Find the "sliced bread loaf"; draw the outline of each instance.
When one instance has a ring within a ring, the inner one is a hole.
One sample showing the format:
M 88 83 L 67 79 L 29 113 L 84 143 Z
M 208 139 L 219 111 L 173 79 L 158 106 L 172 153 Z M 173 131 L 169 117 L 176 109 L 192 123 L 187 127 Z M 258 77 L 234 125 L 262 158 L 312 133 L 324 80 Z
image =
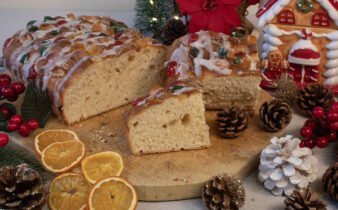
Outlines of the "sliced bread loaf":
M 141 33 L 136 30 L 127 28 L 123 23 L 113 20 L 108 17 L 92 16 L 82 16 L 76 17 L 70 13 L 66 18 L 62 17 L 45 17 L 43 21 L 32 20 L 28 22 L 26 28 L 18 32 L 6 41 L 3 48 L 3 53 L 8 67 L 17 78 L 25 82 L 35 82 L 40 89 L 48 94 L 52 102 L 54 113 L 68 124 L 80 121 L 128 103 L 143 95 L 147 94 L 154 84 L 162 83 L 164 76 L 162 69 L 166 48 L 150 38 L 143 37 Z
M 174 151 L 196 149 L 207 148 L 210 144 L 208 126 L 205 120 L 205 111 L 202 99 L 202 95 L 200 91 L 193 87 L 187 87 L 184 83 L 176 82 L 175 84 L 171 84 L 168 88 L 164 88 L 157 86 L 153 89 L 148 97 L 139 99 L 134 102 L 132 107 L 125 113 L 125 121 L 126 135 L 132 152 L 138 155 L 143 154 L 169 152 Z

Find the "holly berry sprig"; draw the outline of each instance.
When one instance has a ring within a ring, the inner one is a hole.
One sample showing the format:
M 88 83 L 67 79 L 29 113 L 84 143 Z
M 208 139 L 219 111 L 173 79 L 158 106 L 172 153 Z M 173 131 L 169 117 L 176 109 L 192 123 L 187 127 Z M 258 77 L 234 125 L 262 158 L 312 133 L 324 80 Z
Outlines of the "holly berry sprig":
M 13 102 L 17 100 L 19 95 L 23 93 L 25 90 L 25 85 L 21 82 L 16 82 L 12 83 L 11 77 L 6 74 L 0 74 L 0 95 L 1 93 L 0 100 L 1 100 L 5 99 L 11 102 Z
M 331 106 L 329 111 L 325 113 L 325 110 L 321 107 L 315 107 L 312 111 L 312 119 L 308 119 L 305 123 L 303 127 L 300 131 L 301 136 L 305 139 L 300 143 L 299 147 L 307 147 L 311 149 L 317 146 L 321 148 L 325 148 L 328 144 L 328 143 L 333 141 L 337 139 L 338 123 L 338 102 L 334 102 Z
M 18 131 L 19 134 L 24 137 L 28 136 L 31 132 L 39 127 L 39 122 L 35 119 L 31 119 L 27 122 L 24 122 L 21 116 L 17 114 L 16 115 L 16 110 L 14 106 L 13 105 L 8 103 L 5 103 L 0 106 L 0 111 L 4 116 L 5 118 L 0 121 L 0 130 L 2 131 L 9 132 L 13 132 Z

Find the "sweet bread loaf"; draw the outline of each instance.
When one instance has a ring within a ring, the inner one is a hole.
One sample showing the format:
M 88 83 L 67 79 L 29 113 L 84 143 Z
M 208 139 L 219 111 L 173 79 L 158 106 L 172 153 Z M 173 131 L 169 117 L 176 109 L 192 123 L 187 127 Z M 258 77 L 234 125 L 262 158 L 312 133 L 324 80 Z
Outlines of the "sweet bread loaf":
M 108 17 L 90 16 L 83 16 L 75 17 L 71 14 L 66 17 L 44 17 L 44 21 L 29 21 L 25 29 L 18 32 L 6 41 L 3 48 L 3 53 L 7 66 L 15 76 L 26 82 L 34 81 L 41 90 L 45 91 L 52 101 L 54 113 L 68 124 L 73 123 L 126 104 L 143 95 L 147 94 L 153 85 L 162 82 L 164 78 L 163 67 L 163 61 L 166 48 L 150 38 L 143 37 L 141 33 L 133 29 L 128 29 L 123 23 L 113 20 Z
M 205 148 L 210 146 L 208 125 L 206 123 L 204 114 L 205 112 L 201 92 L 196 88 L 187 86 L 181 82 L 176 82 L 168 86 L 168 88 L 163 88 L 159 86 L 155 86 L 148 97 L 142 97 L 133 102 L 131 108 L 127 110 L 124 117 L 125 121 L 126 135 L 132 152 L 138 155 L 145 154 Z
M 261 74 L 259 66 L 259 61 L 255 37 L 251 36 L 239 38 L 231 37 L 227 35 L 210 31 L 201 31 L 196 33 L 184 36 L 178 39 L 168 48 L 165 60 L 165 67 L 167 74 L 167 81 L 181 80 L 190 85 L 198 87 L 202 91 L 204 104 L 207 109 L 221 109 L 227 106 L 239 106 L 250 109 L 256 106 L 260 90 L 259 87 Z

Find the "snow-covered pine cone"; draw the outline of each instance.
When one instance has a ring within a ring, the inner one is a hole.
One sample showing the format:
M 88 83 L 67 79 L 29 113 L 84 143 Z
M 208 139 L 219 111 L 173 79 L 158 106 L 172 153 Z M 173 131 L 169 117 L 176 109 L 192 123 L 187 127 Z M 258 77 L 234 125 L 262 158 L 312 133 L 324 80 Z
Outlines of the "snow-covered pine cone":
M 288 134 L 287 136 L 279 138 L 275 137 L 271 139 L 271 144 L 262 151 L 260 159 L 259 172 L 259 180 L 263 183 L 265 188 L 269 190 L 275 195 L 283 195 L 281 194 L 289 195 L 296 189 L 307 187 L 309 183 L 314 181 L 317 177 L 318 165 L 318 161 L 312 154 L 311 148 L 300 148 L 299 146 L 300 140 Z

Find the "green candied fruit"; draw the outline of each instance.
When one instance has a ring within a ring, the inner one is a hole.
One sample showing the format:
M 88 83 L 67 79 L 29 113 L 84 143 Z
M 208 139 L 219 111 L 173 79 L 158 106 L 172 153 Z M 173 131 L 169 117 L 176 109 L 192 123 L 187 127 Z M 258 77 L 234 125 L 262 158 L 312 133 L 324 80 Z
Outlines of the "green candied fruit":
M 173 93 L 177 90 L 184 88 L 184 86 L 178 85 L 174 85 L 172 88 L 172 93 Z
M 44 18 L 44 22 L 50 21 L 54 21 L 56 19 L 49 16 L 45 16 Z
M 225 59 L 227 57 L 228 51 L 228 50 L 222 47 L 218 47 L 218 51 L 217 49 L 218 53 L 218 56 L 223 59 Z
M 194 47 L 194 48 L 191 49 L 189 53 L 190 53 L 190 55 L 194 56 L 192 57 L 197 57 L 199 53 L 199 50 L 198 49 Z
M 234 59 L 234 63 L 237 64 L 241 64 L 242 63 L 241 59 L 237 56 L 235 56 Z

